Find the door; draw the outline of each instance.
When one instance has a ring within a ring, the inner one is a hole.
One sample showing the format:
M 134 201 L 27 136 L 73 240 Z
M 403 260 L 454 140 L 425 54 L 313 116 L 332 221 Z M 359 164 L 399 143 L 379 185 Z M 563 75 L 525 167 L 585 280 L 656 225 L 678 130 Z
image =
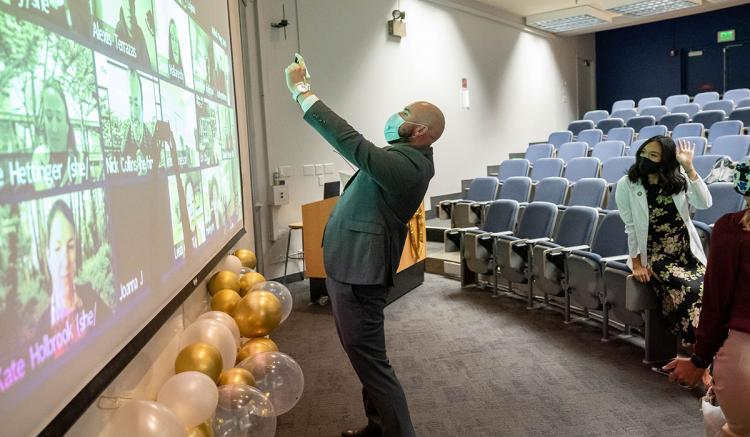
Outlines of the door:
M 750 44 L 737 43 L 733 43 L 723 47 L 723 51 L 726 59 L 726 64 L 725 77 L 726 79 L 724 91 L 737 88 L 750 88 Z

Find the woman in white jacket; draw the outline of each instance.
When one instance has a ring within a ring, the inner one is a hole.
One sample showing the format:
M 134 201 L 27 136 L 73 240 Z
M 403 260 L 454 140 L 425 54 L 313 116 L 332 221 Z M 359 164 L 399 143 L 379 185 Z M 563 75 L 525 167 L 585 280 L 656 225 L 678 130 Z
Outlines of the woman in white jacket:
M 671 138 L 664 136 L 656 136 L 645 141 L 636 154 L 636 162 L 624 177 L 617 182 L 616 202 L 628 236 L 629 259 L 628 263 L 637 281 L 650 282 L 661 301 L 662 312 L 666 317 L 673 333 L 680 336 L 684 347 L 694 343 L 700 308 L 706 259 L 698 234 L 690 218 L 690 206 L 700 209 L 710 208 L 712 200 L 708 189 L 693 167 L 694 145 L 680 140 L 677 146 Z

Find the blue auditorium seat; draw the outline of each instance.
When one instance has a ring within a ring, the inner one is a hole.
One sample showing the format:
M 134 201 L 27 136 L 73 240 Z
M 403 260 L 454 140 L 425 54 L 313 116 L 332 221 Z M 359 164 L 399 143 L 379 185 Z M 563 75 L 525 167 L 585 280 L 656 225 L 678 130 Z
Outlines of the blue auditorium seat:
M 604 163 L 607 159 L 624 155 L 626 146 L 625 142 L 618 140 L 612 140 L 608 139 L 595 145 L 591 153 L 591 157 L 598 158 L 600 162 Z
M 500 188 L 499 192 L 498 199 L 507 199 L 514 200 L 519 203 L 528 202 L 531 193 L 532 183 L 531 178 L 524 176 L 517 176 L 506 179 Z
M 639 100 L 638 105 L 639 112 L 642 109 L 650 107 L 660 106 L 662 103 L 662 101 L 660 97 L 647 97 Z
M 566 164 L 564 176 L 569 182 L 576 182 L 583 178 L 593 178 L 598 177 L 600 162 L 597 158 L 591 157 L 582 157 L 578 158 L 573 158 Z
M 602 130 L 606 136 L 610 130 L 614 128 L 617 128 L 625 126 L 623 119 L 617 118 L 609 118 L 600 121 L 597 123 L 596 128 Z
M 609 118 L 609 112 L 605 110 L 594 110 L 592 111 L 587 111 L 584 115 L 583 119 L 587 120 L 591 120 L 596 125 L 600 120 L 604 119 Z
M 649 115 L 642 115 L 631 118 L 627 121 L 626 126 L 633 128 L 636 132 L 640 131 L 643 127 L 652 126 L 656 124 L 656 117 Z
M 584 142 L 588 144 L 589 149 L 593 147 L 598 142 L 602 141 L 603 135 L 602 130 L 598 129 L 587 129 L 579 133 L 577 137 L 577 141 Z
M 635 108 L 635 104 L 634 100 L 618 100 L 613 103 L 612 110 L 611 112 L 614 112 L 618 110 Z
M 639 130 L 638 135 L 638 139 L 647 139 L 651 138 L 655 136 L 666 136 L 668 132 L 667 127 L 663 125 L 656 125 L 652 126 L 646 126 Z
M 622 110 L 613 111 L 612 115 L 611 113 L 611 118 L 615 119 L 618 118 L 622 119 L 626 124 L 631 118 L 638 116 L 636 109 L 620 109 Z
M 672 113 L 664 116 L 659 119 L 659 125 L 662 125 L 666 127 L 668 131 L 673 131 L 677 125 L 688 123 L 690 118 L 689 114 L 685 113 Z
M 562 175 L 564 164 L 563 160 L 559 158 L 544 158 L 536 161 L 535 165 L 531 170 L 530 176 L 533 182 L 537 182 L 542 179 L 548 177 L 558 177 Z
M 566 178 L 560 177 L 550 177 L 540 180 L 536 185 L 533 196 L 533 202 L 546 202 L 558 205 L 563 204 L 567 196 L 569 186 L 569 182 Z
M 546 143 L 542 143 L 538 144 L 531 144 L 528 146 L 524 156 L 531 166 L 539 159 L 545 158 L 549 158 L 553 156 L 555 148 L 552 144 Z
M 703 124 L 699 123 L 683 123 L 676 126 L 672 131 L 672 138 L 676 140 L 683 137 L 689 137 L 702 136 L 704 128 Z
M 636 159 L 634 156 L 622 156 L 609 159 L 603 163 L 601 173 L 601 178 L 611 185 L 616 184 L 619 179 L 627 173 L 631 166 L 635 163 Z
M 743 123 L 738 120 L 725 120 L 714 123 L 709 130 L 707 141 L 711 146 L 718 138 L 729 135 L 740 135 L 743 130 Z
M 635 130 L 631 127 L 619 127 L 610 130 L 607 136 L 607 141 L 622 141 L 626 147 L 630 145 L 632 141 L 635 134 Z
M 582 130 L 591 129 L 595 128 L 595 123 L 590 120 L 577 120 L 568 124 L 567 130 L 571 132 L 576 137 Z
M 688 103 L 686 104 L 678 105 L 672 108 L 671 112 L 672 114 L 679 113 L 684 113 L 688 114 L 689 118 L 693 118 L 691 117 L 701 110 L 701 106 L 696 103 Z
M 720 97 L 718 92 L 702 92 L 704 93 L 699 93 L 695 95 L 693 99 L 693 103 L 698 104 L 702 108 L 707 103 L 713 101 L 719 100 Z
M 733 111 L 735 106 L 733 101 L 729 100 L 717 100 L 710 102 L 706 103 L 702 108 L 703 111 L 714 110 L 722 110 L 727 115 Z
M 736 104 L 740 101 L 746 98 L 750 98 L 750 89 L 746 88 L 741 88 L 739 89 L 734 89 L 726 91 L 723 96 L 723 100 L 727 100 L 731 101 Z
M 557 148 L 561 144 L 567 142 L 573 141 L 573 132 L 567 131 L 558 131 L 550 133 L 548 139 L 548 143 L 553 144 Z
M 681 94 L 683 95 L 674 95 L 670 96 L 665 100 L 664 104 L 670 112 L 676 112 L 672 109 L 678 105 L 690 103 L 689 102 L 690 99 L 688 95 Z
M 587 156 L 589 148 L 589 144 L 582 141 L 573 142 L 563 143 L 559 148 L 557 152 L 557 157 L 561 159 L 566 163 L 574 158 Z M 597 132 L 602 132 L 597 130 L 591 130 Z
M 743 160 L 750 152 L 750 136 L 746 135 L 727 135 L 716 139 L 711 146 L 710 151 L 711 155 L 724 155 L 728 156 L 735 161 Z
M 649 116 L 647 115 L 653 116 L 657 121 L 663 116 L 670 112 L 666 106 L 654 106 L 652 107 L 648 107 L 643 109 L 639 111 L 639 116 Z

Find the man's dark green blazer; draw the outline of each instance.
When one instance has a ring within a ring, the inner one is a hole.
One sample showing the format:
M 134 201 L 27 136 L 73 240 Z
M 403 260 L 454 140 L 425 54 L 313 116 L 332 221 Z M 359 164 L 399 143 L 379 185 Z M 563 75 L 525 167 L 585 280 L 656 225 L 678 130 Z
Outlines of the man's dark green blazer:
M 328 276 L 340 282 L 352 284 L 374 284 L 391 285 L 398 266 L 408 230 L 406 225 L 423 200 L 434 171 L 431 146 L 420 150 L 403 143 L 380 149 L 367 140 L 321 101 L 317 101 L 305 114 L 304 119 L 347 159 L 360 168 L 347 185 L 327 223 L 323 241 L 325 270 Z

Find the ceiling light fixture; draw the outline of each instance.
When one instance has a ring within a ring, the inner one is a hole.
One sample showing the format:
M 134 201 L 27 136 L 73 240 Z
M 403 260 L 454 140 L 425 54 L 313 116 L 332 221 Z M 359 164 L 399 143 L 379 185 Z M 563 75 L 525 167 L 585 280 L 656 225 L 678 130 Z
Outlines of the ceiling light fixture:
M 532 15 L 525 18 L 526 25 L 550 32 L 557 33 L 571 31 L 595 26 L 607 23 L 611 23 L 613 15 L 589 6 L 585 5 L 566 9 Z
M 702 0 L 602 0 L 601 4 L 603 8 L 612 13 L 639 17 L 655 15 L 678 10 L 702 5 Z

